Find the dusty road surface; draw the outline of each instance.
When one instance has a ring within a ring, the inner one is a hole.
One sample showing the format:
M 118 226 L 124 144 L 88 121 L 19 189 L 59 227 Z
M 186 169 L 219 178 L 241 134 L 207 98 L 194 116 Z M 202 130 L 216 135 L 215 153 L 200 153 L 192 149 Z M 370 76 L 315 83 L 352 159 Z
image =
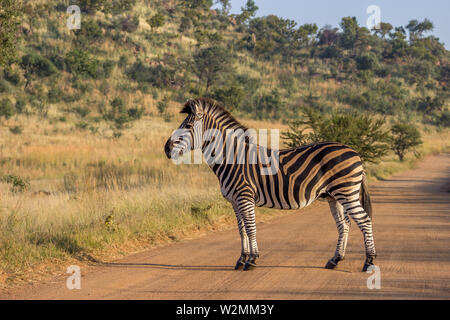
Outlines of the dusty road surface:
M 81 290 L 70 290 L 66 288 L 66 274 L 47 283 L 0 295 L 4 299 L 408 299 L 425 298 L 450 299 L 450 154 L 428 157 L 414 169 L 370 186 L 374 208 L 374 228 L 375 242 L 379 256 L 376 262 L 381 272 L 381 289 L 368 290 L 367 279 L 371 274 L 361 272 L 364 259 L 362 236 L 353 222 L 350 234 L 346 259 L 339 266 L 338 270 L 325 270 L 324 265 L 334 252 L 337 239 L 337 232 L 327 204 L 323 202 L 309 208 L 295 212 L 258 225 L 258 237 L 261 254 L 258 268 L 252 271 L 234 271 L 232 267 L 240 252 L 240 242 L 237 229 L 210 234 L 198 239 L 184 241 L 131 256 L 112 263 L 82 269 Z

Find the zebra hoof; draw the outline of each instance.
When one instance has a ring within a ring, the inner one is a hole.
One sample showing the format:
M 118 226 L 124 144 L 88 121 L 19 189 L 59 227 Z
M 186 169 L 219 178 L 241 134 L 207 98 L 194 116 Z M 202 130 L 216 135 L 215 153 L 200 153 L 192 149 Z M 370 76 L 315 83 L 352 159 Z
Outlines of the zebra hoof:
M 334 259 L 330 259 L 327 263 L 325 267 L 327 269 L 335 269 L 337 267 L 337 263 L 332 260 Z
M 338 262 L 343 260 L 344 258 L 339 256 L 338 257 L 334 257 L 330 259 L 327 263 L 325 267 L 327 269 L 335 269 L 337 266 Z
M 255 259 L 249 259 L 245 264 L 243 270 L 246 271 L 254 269 L 257 265 L 256 264 Z
M 366 260 L 362 270 L 362 272 L 366 272 L 369 268 L 369 267 L 374 265 L 373 261 L 374 257 L 369 257 L 367 258 L 366 259 Z
M 241 269 L 240 268 L 245 266 L 247 257 L 245 256 L 241 256 L 237 261 L 234 269 L 237 270 Z

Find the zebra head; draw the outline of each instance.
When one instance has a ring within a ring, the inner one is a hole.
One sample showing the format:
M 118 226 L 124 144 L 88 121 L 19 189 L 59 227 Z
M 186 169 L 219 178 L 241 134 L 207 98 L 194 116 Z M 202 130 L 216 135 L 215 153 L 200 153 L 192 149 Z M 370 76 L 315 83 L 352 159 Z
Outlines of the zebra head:
M 192 150 L 199 149 L 202 147 L 203 121 L 204 116 L 203 105 L 197 100 L 189 100 L 184 106 L 180 113 L 186 113 L 187 115 L 186 119 L 182 122 L 180 126 L 167 141 L 165 145 L 165 153 L 168 158 L 176 160 L 184 154 Z

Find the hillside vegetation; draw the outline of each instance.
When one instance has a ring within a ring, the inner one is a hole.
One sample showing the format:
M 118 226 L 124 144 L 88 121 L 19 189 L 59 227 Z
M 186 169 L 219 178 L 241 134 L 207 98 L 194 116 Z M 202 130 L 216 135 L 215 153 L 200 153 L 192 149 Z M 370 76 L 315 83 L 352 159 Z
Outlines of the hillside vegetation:
M 292 120 L 302 119 L 306 109 L 322 114 L 362 114 L 387 122 L 412 124 L 420 130 L 423 143 L 416 154 L 422 156 L 449 150 L 449 104 L 448 99 L 449 53 L 431 33 L 432 22 L 411 20 L 406 26 L 394 28 L 385 22 L 380 30 L 371 31 L 359 26 L 354 18 L 343 17 L 340 29 L 329 27 L 319 29 L 314 25 L 297 25 L 291 21 L 274 16 L 256 17 L 257 7 L 250 0 L 239 15 L 230 15 L 228 1 L 219 1 L 219 9 L 211 10 L 211 1 L 201 0 L 138 1 L 132 0 L 26 1 L 24 5 L 18 1 L 0 0 L 0 4 L 19 3 L 18 35 L 3 38 L 7 54 L 1 56 L 0 81 L 0 285 L 14 283 L 18 280 L 43 277 L 72 263 L 77 264 L 97 259 L 109 259 L 164 242 L 172 241 L 207 230 L 236 225 L 231 207 L 221 196 L 216 178 L 206 165 L 177 166 L 165 158 L 163 144 L 184 117 L 177 112 L 186 99 L 199 96 L 209 96 L 224 103 L 229 110 L 248 127 L 288 130 Z M 371 179 L 381 179 L 413 165 L 417 157 L 408 152 L 401 163 L 391 151 L 377 164 L 366 164 Z M 81 30 L 68 30 L 66 9 L 73 3 L 81 7 Z M 257 219 L 265 219 L 281 213 L 272 210 L 258 209 Z

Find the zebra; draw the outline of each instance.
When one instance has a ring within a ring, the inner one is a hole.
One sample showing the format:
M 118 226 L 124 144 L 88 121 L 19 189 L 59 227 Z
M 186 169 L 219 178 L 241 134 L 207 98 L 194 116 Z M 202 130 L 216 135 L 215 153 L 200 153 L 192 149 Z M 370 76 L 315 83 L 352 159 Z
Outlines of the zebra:
M 195 150 L 201 150 L 209 166 L 218 178 L 222 194 L 231 204 L 237 219 L 238 229 L 241 239 L 241 252 L 234 269 L 249 270 L 255 268 L 259 253 L 256 237 L 255 207 L 266 207 L 282 209 L 298 209 L 306 207 L 316 200 L 327 200 L 338 231 L 338 239 L 335 254 L 324 266 L 328 269 L 333 269 L 344 259 L 350 226 L 350 217 L 356 223 L 363 235 L 366 255 L 363 272 L 373 265 L 376 253 L 372 231 L 372 208 L 365 175 L 361 159 L 358 153 L 348 146 L 334 142 L 320 142 L 287 149 L 273 150 L 259 145 L 245 133 L 250 130 L 241 124 L 217 101 L 207 98 L 198 98 L 187 101 L 180 112 L 188 115 L 181 124 L 178 133 L 174 133 L 167 141 L 164 148 L 166 156 L 170 159 L 178 159 L 185 153 Z M 250 161 L 252 146 L 264 154 L 278 155 L 278 168 L 273 174 L 262 174 L 266 165 L 261 156 L 257 156 L 255 161 Z M 226 148 L 230 141 L 237 141 L 230 158 L 219 161 L 211 161 L 210 153 L 226 155 Z M 213 131 L 221 133 L 222 139 L 211 138 L 207 133 Z M 241 132 L 233 139 L 228 139 L 231 132 Z M 245 151 L 240 153 L 243 161 L 237 161 L 237 150 Z

